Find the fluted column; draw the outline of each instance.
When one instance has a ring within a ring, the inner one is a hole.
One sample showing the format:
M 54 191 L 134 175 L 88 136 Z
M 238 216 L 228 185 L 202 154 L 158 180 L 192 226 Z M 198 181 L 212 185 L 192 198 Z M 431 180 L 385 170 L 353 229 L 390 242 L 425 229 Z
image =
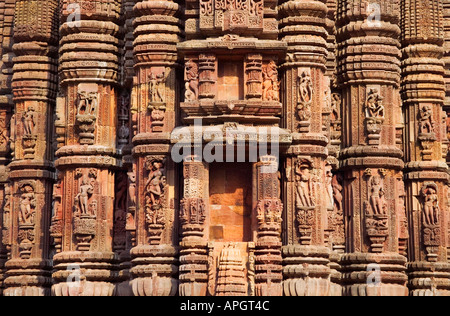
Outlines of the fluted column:
M 11 121 L 13 134 L 14 161 L 9 165 L 10 170 L 9 177 L 11 181 L 10 216 L 10 232 L 8 238 L 11 242 L 11 251 L 10 258 L 6 264 L 7 273 L 4 295 L 25 296 L 39 296 L 48 295 L 51 282 L 50 274 L 51 262 L 48 257 L 49 249 L 49 232 L 51 208 L 51 194 L 54 175 L 52 140 L 52 121 L 56 96 L 57 48 L 57 20 L 54 16 L 57 12 L 57 0 L 53 1 L 15 1 L 14 46 L 12 89 L 15 108 L 15 118 Z
M 181 33 L 179 16 L 181 11 L 178 2 L 166 1 L 145 1 L 137 2 L 134 8 L 134 40 L 135 76 L 131 103 L 132 129 L 136 135 L 133 139 L 134 168 L 136 177 L 136 209 L 131 220 L 136 228 L 136 246 L 131 250 L 132 266 L 131 270 L 133 293 L 137 296 L 164 296 L 175 295 L 178 290 L 178 281 L 176 277 L 178 270 L 177 230 L 175 224 L 175 211 L 178 203 L 175 199 L 178 183 L 175 165 L 170 156 L 170 134 L 177 122 L 176 105 L 178 101 L 179 93 L 176 76 L 178 66 L 176 45 L 180 40 Z
M 59 131 L 57 158 L 58 180 L 55 186 L 54 201 L 61 200 L 61 204 L 56 203 L 52 221 L 52 235 L 57 236 L 56 248 L 60 251 L 53 257 L 54 265 L 52 296 L 112 296 L 117 275 L 117 256 L 113 251 L 113 236 L 115 181 L 114 170 L 121 165 L 115 157 L 116 151 L 118 59 L 118 21 L 121 1 L 117 0 L 103 0 L 84 2 L 82 6 L 74 0 L 64 0 L 59 2 L 61 7 L 60 48 L 60 95 L 58 107 Z
M 330 94 L 330 80 L 325 76 L 328 51 L 327 46 L 327 8 L 326 1 L 287 1 L 279 6 L 280 16 L 280 38 L 289 45 L 287 57 L 282 67 L 283 71 L 284 87 L 282 95 L 283 109 L 283 127 L 292 131 L 293 143 L 287 151 L 284 168 L 285 172 L 283 201 L 286 213 L 284 225 L 283 270 L 283 295 L 294 296 L 319 295 L 325 296 L 330 294 L 330 285 L 329 250 L 326 246 L 325 230 L 327 226 L 327 210 L 332 207 L 333 196 L 327 181 L 326 169 L 328 152 L 326 147 L 328 142 L 327 135 L 331 109 L 326 107 L 326 93 Z
M 446 116 L 443 107 L 445 96 L 444 65 L 443 0 L 402 0 L 402 21 L 403 71 L 402 92 L 403 104 L 407 125 L 405 139 L 406 164 L 405 173 L 409 227 L 410 236 L 408 258 L 409 286 L 411 295 L 450 295 L 448 252 L 449 240 L 448 190 L 449 176 L 446 162 L 447 148 Z
M 406 280 L 406 257 L 399 255 L 399 220 L 404 209 L 398 202 L 404 192 L 402 150 L 398 148 L 396 140 L 396 128 L 401 119 L 401 108 L 399 90 L 400 81 L 399 0 L 339 0 L 337 13 L 338 71 L 339 84 L 342 90 L 343 111 L 342 116 L 343 148 L 340 155 L 343 176 L 343 199 L 346 234 L 346 252 L 341 259 L 343 278 L 344 295 L 361 296 L 370 295 L 407 295 Z

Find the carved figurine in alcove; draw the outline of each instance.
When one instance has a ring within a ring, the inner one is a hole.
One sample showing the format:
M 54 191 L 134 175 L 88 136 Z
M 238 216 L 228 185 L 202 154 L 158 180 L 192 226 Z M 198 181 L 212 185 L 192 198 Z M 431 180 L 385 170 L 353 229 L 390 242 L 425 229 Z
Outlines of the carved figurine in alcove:
M 166 78 L 164 73 L 156 75 L 152 72 L 149 76 L 149 99 L 151 103 L 164 103 L 165 101 L 165 95 L 164 91 Z
M 263 95 L 262 97 L 263 101 L 279 101 L 279 93 L 278 74 L 277 65 L 272 59 L 267 66 L 263 68 L 262 74 L 263 76 Z
M 385 215 L 387 210 L 386 209 L 385 191 L 380 177 L 378 176 L 373 176 L 370 181 L 370 203 L 372 211 L 374 215 Z
M 314 91 L 313 84 L 311 76 L 311 71 L 308 67 L 308 69 L 303 69 L 299 70 L 298 83 L 298 103 L 297 108 L 300 121 L 308 121 L 311 117 L 311 108 L 313 95 Z
M 429 134 L 433 133 L 432 111 L 432 110 L 431 106 L 427 105 L 425 105 L 420 109 L 419 114 L 419 134 Z
M 371 89 L 368 96 L 366 100 L 366 118 L 377 119 L 384 119 L 385 117 L 385 108 L 383 104 L 383 97 L 379 94 L 377 89 Z
M 297 208 L 307 208 L 315 206 L 315 199 L 313 196 L 313 189 L 312 176 L 311 172 L 312 168 L 311 163 L 305 160 L 302 160 L 297 164 L 295 169 L 296 177 L 297 190 L 296 195 L 296 204 Z
M 36 205 L 36 199 L 33 187 L 29 184 L 25 184 L 21 189 L 20 203 L 19 222 L 20 225 L 32 225 L 34 220 L 34 216 Z
M 93 195 L 94 189 L 93 185 L 89 183 L 89 181 L 85 178 L 84 178 L 81 183 L 79 188 L 79 192 L 76 196 L 75 199 L 75 203 L 78 204 L 80 215 L 89 215 L 93 216 L 95 214 L 90 214 L 89 207 L 89 200 L 92 195 Z
M 27 135 L 34 135 L 35 133 L 35 128 L 36 124 L 35 119 L 35 111 L 34 107 L 30 106 L 31 107 L 28 107 L 27 111 L 24 115 L 24 134 Z
M 198 95 L 199 91 L 198 88 L 199 82 L 198 65 L 191 59 L 185 63 L 186 78 L 185 89 L 186 87 L 185 96 L 185 100 L 188 101 L 195 101 L 198 99 Z
M 439 216 L 440 210 L 437 191 L 433 186 L 427 186 L 423 191 L 424 198 L 423 213 L 424 225 L 427 227 L 435 226 L 439 225 Z

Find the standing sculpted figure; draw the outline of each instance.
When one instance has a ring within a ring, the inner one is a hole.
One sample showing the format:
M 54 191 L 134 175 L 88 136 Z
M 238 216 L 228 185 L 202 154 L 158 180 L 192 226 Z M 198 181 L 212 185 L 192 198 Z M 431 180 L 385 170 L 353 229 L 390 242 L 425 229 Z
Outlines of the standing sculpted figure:
M 194 101 L 198 99 L 198 67 L 196 63 L 192 60 L 188 60 L 185 65 L 186 69 L 186 90 L 185 95 L 186 101 Z
M 381 182 L 381 178 L 379 176 L 375 176 L 371 178 L 370 187 L 371 185 L 370 194 L 370 201 L 373 212 L 376 215 L 381 215 L 385 214 L 385 201 L 384 197 L 385 193 L 383 186 Z
M 79 192 L 75 198 L 76 203 L 78 203 L 81 214 L 82 215 L 89 215 L 89 206 L 88 203 L 90 197 L 93 193 L 94 188 L 93 187 L 88 181 L 87 179 L 83 179 L 79 189 Z M 95 214 L 90 214 L 90 215 L 94 215 Z
M 424 211 L 424 222 L 429 226 L 437 225 L 439 222 L 439 211 L 440 209 L 438 203 L 438 196 L 437 191 L 433 188 L 429 187 L 425 192 Z
M 30 185 L 25 185 L 22 189 L 22 193 L 20 197 L 20 204 L 19 223 L 23 224 L 28 225 L 32 224 L 34 209 L 36 206 L 36 201 L 33 187 Z
M 34 129 L 36 124 L 34 114 L 35 116 L 35 111 L 33 107 L 28 107 L 27 111 L 24 116 L 24 131 L 26 135 L 33 135 L 34 133 Z

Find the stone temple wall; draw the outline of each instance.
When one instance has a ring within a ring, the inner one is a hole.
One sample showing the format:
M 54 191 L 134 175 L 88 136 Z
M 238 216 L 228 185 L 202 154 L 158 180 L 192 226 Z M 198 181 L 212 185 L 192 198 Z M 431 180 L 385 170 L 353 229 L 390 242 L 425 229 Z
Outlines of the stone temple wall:
M 0 13 L 0 296 L 401 296 L 450 295 L 450 176 L 449 171 L 450 99 L 450 0 L 1 0 Z

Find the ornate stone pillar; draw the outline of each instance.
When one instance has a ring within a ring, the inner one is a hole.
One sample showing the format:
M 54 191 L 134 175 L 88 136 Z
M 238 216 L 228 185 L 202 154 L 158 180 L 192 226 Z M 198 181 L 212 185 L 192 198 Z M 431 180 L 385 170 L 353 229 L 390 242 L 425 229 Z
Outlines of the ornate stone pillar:
M 0 39 L 1 43 L 0 50 L 1 59 L 0 64 L 0 162 L 0 234 L 2 237 L 0 240 L 0 296 L 2 295 L 5 266 L 11 247 L 10 234 L 10 207 L 11 195 L 8 177 L 8 170 L 7 166 L 10 160 L 11 146 L 10 122 L 14 107 L 11 87 L 12 73 L 12 61 L 14 55 L 12 51 L 13 39 L 13 29 L 15 0 L 9 0 L 0 3 Z
M 283 110 L 283 127 L 292 131 L 293 143 L 287 151 L 284 168 L 284 194 L 283 201 L 286 210 L 284 228 L 283 266 L 283 289 L 284 295 L 293 296 L 320 295 L 325 296 L 330 294 L 330 278 L 329 257 L 330 250 L 326 247 L 325 230 L 327 226 L 327 210 L 332 207 L 333 196 L 326 183 L 327 138 L 330 115 L 330 109 L 325 109 L 326 93 L 330 96 L 329 80 L 325 75 L 328 52 L 327 45 L 327 8 L 326 1 L 286 1 L 280 5 L 280 36 L 288 46 L 287 58 L 282 66 L 284 83 L 284 89 L 282 94 Z
M 61 206 L 57 202 L 52 221 L 52 235 L 61 237 L 56 239 L 56 248 L 61 251 L 53 256 L 54 265 L 52 296 L 112 296 L 117 276 L 117 256 L 113 250 L 115 181 L 114 170 L 121 165 L 115 157 L 116 153 L 118 54 L 118 42 L 117 35 L 119 28 L 117 23 L 120 11 L 120 0 L 106 0 L 79 3 L 72 0 L 62 0 L 60 4 L 61 35 L 60 46 L 60 88 L 61 94 L 58 105 L 59 133 L 59 148 L 56 153 L 59 178 L 55 186 L 54 201 L 61 197 Z
M 199 161 L 196 156 L 192 156 L 185 159 L 183 166 L 184 190 L 180 208 L 181 240 L 180 260 L 179 293 L 182 296 L 206 296 L 208 288 L 208 240 L 209 230 L 206 224 L 206 220 L 209 216 L 209 190 L 204 188 L 209 188 L 209 172 L 207 163 Z
M 401 107 L 399 93 L 400 75 L 399 24 L 399 0 L 339 0 L 337 13 L 338 71 L 339 84 L 342 90 L 342 134 L 341 169 L 343 173 L 343 199 L 346 234 L 346 254 L 342 256 L 341 261 L 343 272 L 344 295 L 407 295 L 406 280 L 406 257 L 399 255 L 399 235 L 398 222 L 405 207 L 398 204 L 403 191 L 403 153 L 396 145 L 396 128 L 401 119 Z
M 283 259 L 281 255 L 281 230 L 283 206 L 280 196 L 280 185 L 277 156 L 261 156 L 259 162 L 254 165 L 253 189 L 255 189 L 254 196 L 254 205 L 257 228 L 256 233 L 255 254 L 255 291 L 256 296 L 283 296 L 282 284 L 283 276 L 283 269 L 282 265 Z M 284 251 L 285 257 L 289 257 Z
M 11 254 L 6 266 L 7 272 L 4 295 L 11 296 L 40 296 L 49 295 L 51 262 L 48 257 L 49 249 L 49 233 L 51 206 L 51 194 L 54 177 L 52 138 L 52 122 L 56 93 L 57 31 L 58 21 L 54 19 L 57 8 L 57 1 L 16 1 L 15 6 L 13 60 L 14 70 L 12 81 L 12 89 L 15 108 L 14 118 L 11 122 L 13 134 L 14 161 L 9 165 L 10 170 L 9 177 L 11 182 L 9 203 L 7 211 L 6 228 L 3 232 L 6 241 L 11 243 Z
M 410 236 L 408 258 L 409 286 L 411 295 L 450 295 L 450 288 L 448 282 L 450 267 L 448 260 L 449 233 L 448 196 L 449 175 L 446 162 L 447 150 L 447 138 L 446 117 L 443 107 L 445 95 L 444 66 L 443 0 L 402 0 L 402 19 L 403 75 L 402 96 L 407 127 L 405 135 L 405 150 L 408 154 L 406 158 L 405 175 L 409 228 Z
M 135 213 L 130 215 L 130 227 L 136 225 L 136 246 L 131 250 L 132 264 L 131 272 L 133 293 L 137 296 L 164 296 L 175 295 L 178 290 L 178 281 L 176 277 L 178 271 L 177 262 L 178 248 L 176 247 L 178 240 L 175 220 L 176 196 L 178 185 L 175 165 L 170 157 L 170 135 L 177 122 L 176 106 L 179 94 L 176 78 L 177 67 L 178 69 L 176 44 L 180 39 L 181 33 L 179 16 L 180 5 L 172 1 L 141 1 L 134 6 L 134 42 L 135 74 L 131 105 L 132 129 L 136 135 L 133 139 L 133 152 L 136 181 L 136 198 Z

